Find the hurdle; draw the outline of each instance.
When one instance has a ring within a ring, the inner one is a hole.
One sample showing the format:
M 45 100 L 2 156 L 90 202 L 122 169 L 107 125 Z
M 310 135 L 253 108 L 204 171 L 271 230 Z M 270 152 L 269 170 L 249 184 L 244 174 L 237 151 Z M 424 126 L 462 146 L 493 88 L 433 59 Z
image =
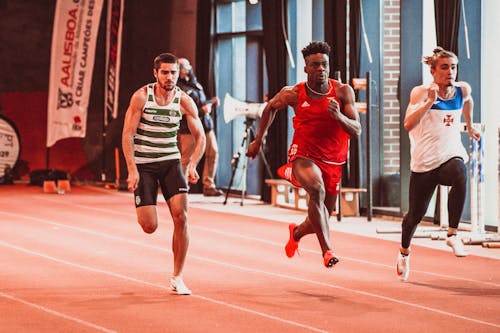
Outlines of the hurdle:
M 492 243 L 499 242 L 500 246 L 500 234 L 496 234 L 486 233 L 485 226 L 485 219 L 483 213 L 485 209 L 485 200 L 486 196 L 484 183 L 485 179 L 484 174 L 484 162 L 485 152 L 483 140 L 483 135 L 485 126 L 480 124 L 480 128 L 475 128 L 481 131 L 481 137 L 478 141 L 470 139 L 470 144 L 471 153 L 470 162 L 470 190 L 471 212 L 471 230 L 466 237 L 462 238 L 464 244 L 471 245 L 481 245 L 484 243 Z

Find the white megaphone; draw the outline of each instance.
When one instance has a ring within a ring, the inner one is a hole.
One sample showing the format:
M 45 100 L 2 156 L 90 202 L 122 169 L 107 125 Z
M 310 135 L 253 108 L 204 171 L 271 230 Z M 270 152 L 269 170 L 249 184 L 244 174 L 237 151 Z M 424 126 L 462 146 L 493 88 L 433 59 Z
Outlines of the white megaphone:
M 249 103 L 240 101 L 235 99 L 226 93 L 224 100 L 224 104 L 223 108 L 224 118 L 225 122 L 227 123 L 237 117 L 242 116 L 254 118 L 260 118 L 265 107 L 267 103 Z

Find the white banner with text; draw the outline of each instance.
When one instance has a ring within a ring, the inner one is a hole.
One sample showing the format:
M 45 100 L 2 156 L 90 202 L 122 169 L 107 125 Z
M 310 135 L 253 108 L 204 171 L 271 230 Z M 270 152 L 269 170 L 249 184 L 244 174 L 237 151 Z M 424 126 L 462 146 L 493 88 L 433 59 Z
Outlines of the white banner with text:
M 94 63 L 97 37 L 103 3 L 103 0 L 57 0 L 55 14 L 52 41 L 49 87 L 48 96 L 47 147 L 53 146 L 58 140 L 70 137 L 85 137 L 87 115 Z

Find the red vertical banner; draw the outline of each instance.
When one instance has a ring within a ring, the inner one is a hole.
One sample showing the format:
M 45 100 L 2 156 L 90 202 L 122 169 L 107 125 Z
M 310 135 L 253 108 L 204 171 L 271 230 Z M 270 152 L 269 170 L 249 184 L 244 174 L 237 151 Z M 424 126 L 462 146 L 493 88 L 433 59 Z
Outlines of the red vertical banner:
M 106 126 L 110 118 L 116 118 L 118 113 L 118 104 L 120 76 L 121 49 L 124 0 L 108 0 L 107 19 L 106 48 L 105 88 L 104 113 L 104 125 Z
M 56 5 L 52 39 L 48 102 L 47 141 L 47 147 L 53 146 L 58 140 L 70 137 L 85 137 L 86 131 L 86 122 L 95 56 L 95 52 L 98 30 L 102 8 L 103 0 L 58 0 Z

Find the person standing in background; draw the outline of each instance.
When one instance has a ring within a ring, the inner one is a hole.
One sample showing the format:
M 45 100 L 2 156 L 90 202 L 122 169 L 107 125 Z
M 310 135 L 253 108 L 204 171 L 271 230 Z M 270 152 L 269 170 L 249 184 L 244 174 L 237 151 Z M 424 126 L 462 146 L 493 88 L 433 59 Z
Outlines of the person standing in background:
M 205 160 L 202 174 L 203 196 L 220 196 L 224 194 L 221 190 L 216 188 L 215 181 L 215 176 L 217 168 L 218 156 L 218 145 L 214 130 L 214 124 L 211 112 L 219 105 L 219 100 L 216 96 L 207 100 L 204 90 L 194 74 L 190 62 L 185 58 L 179 58 L 179 78 L 177 85 L 194 100 L 198 109 L 198 114 L 202 122 L 205 133 L 206 139 Z M 181 161 L 184 171 L 191 160 L 195 142 L 187 126 L 184 117 L 180 125 L 178 140 L 179 148 L 181 152 Z

